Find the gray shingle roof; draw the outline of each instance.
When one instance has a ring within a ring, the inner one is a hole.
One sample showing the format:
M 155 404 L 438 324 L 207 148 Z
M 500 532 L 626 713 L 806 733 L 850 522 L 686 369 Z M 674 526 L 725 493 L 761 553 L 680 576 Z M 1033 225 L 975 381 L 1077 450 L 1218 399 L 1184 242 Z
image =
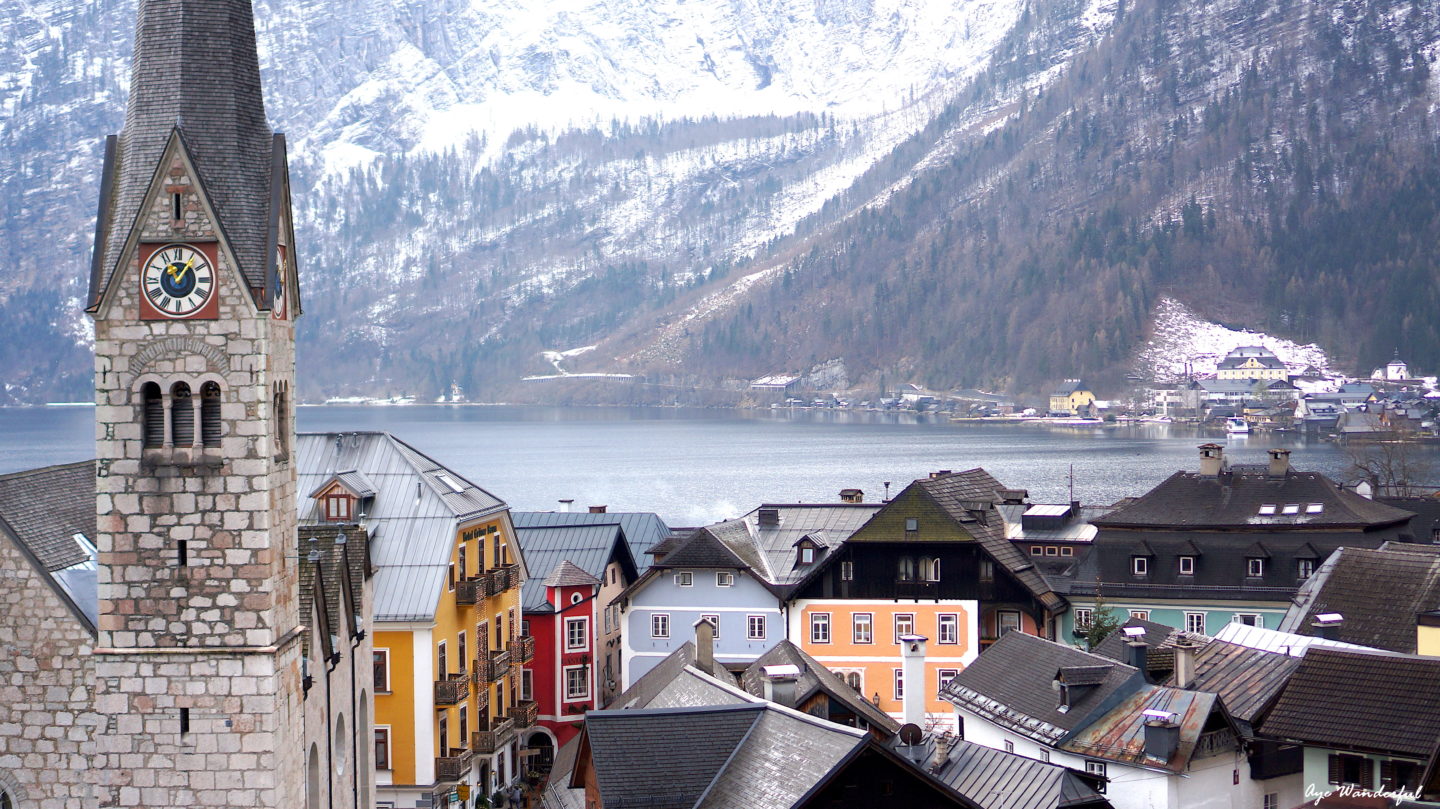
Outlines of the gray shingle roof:
M 1181 529 L 1250 527 L 1272 531 L 1290 529 L 1313 530 L 1326 527 L 1377 527 L 1406 522 L 1412 513 L 1346 492 L 1320 473 L 1291 470 L 1283 477 L 1270 477 L 1263 466 L 1235 466 L 1213 478 L 1190 472 L 1177 472 L 1143 496 L 1095 521 L 1100 528 L 1170 528 Z M 1298 515 L 1260 515 L 1261 505 L 1280 506 L 1286 504 L 1302 504 Z M 1319 514 L 1308 513 L 1305 506 L 1312 503 L 1324 504 Z
M 994 723 L 1046 744 L 1054 744 L 1113 693 L 1139 677 L 1137 669 L 1104 657 L 1019 632 L 1009 632 L 990 647 L 946 685 L 940 696 L 960 707 L 986 717 Z M 1099 685 L 1089 689 L 1065 711 L 1059 710 L 1059 700 L 1051 684 L 1062 667 L 1109 666 L 1109 671 Z
M 1440 659 L 1358 652 L 1312 646 L 1288 681 L 1273 708 L 1259 726 L 1266 735 L 1332 748 L 1362 750 L 1429 758 L 1440 736 Z
M 1109 807 L 1109 802 L 1069 768 L 958 739 L 950 751 L 946 762 L 935 775 L 940 780 L 984 809 L 1061 809 L 1065 807 Z
M 102 201 L 101 241 L 97 242 L 92 302 L 108 285 L 172 132 L 179 130 L 249 286 L 264 289 L 272 252 L 274 215 L 271 193 L 275 151 L 284 147 L 274 137 L 266 121 L 256 47 L 253 13 L 249 0 L 142 0 L 139 7 L 129 101 L 110 181 L 112 198 Z
M 1336 640 L 1410 654 L 1416 651 L 1415 615 L 1440 607 L 1440 557 L 1427 547 L 1388 543 L 1383 549 L 1343 548 L 1337 550 L 1301 588 L 1278 629 L 1308 635 L 1314 632 L 1311 624 L 1316 614 L 1339 613 L 1345 617 L 1337 632 Z M 1376 582 L 1384 582 L 1383 598 L 1377 597 Z
M 657 514 L 646 512 L 571 513 L 567 512 L 512 512 L 512 521 L 516 528 L 619 524 L 623 530 L 638 573 L 642 573 L 648 568 L 651 560 L 647 553 L 656 545 L 670 536 L 671 530 Z
M 93 460 L 0 476 L 0 517 L 51 573 L 86 561 L 88 557 L 72 537 L 79 532 L 94 543 L 97 532 L 95 466 Z
M 1194 680 L 1191 689 L 1216 693 L 1245 735 L 1253 735 L 1253 723 L 1271 703 L 1298 666 L 1301 658 L 1213 640 L 1197 651 Z
M 712 784 L 698 809 L 789 809 L 858 747 L 865 744 L 865 734 L 831 723 L 764 705 L 755 725 Z
M 740 676 L 741 687 L 750 694 L 764 697 L 764 667 L 775 665 L 796 665 L 801 673 L 797 682 L 796 693 L 797 704 L 804 704 L 816 691 L 828 694 L 832 700 L 840 703 L 871 725 L 892 736 L 899 732 L 900 723 L 871 703 L 836 674 L 788 640 L 782 640 L 748 666 Z
M 432 617 L 444 582 L 459 524 L 506 511 L 505 503 L 386 432 L 334 434 L 302 433 L 296 439 L 297 490 L 309 492 L 341 471 L 361 471 L 378 491 L 366 514 L 366 524 L 371 536 L 371 560 L 376 569 L 374 621 L 412 621 Z M 319 504 L 313 500 L 297 503 L 301 525 L 324 523 Z M 515 552 L 521 566 L 525 565 L 522 547 Z M 445 482 L 447 478 L 459 486 L 458 492 Z
M 567 559 L 563 561 L 550 572 L 543 581 L 546 587 L 555 587 L 591 586 L 600 584 L 599 579 L 578 567 Z

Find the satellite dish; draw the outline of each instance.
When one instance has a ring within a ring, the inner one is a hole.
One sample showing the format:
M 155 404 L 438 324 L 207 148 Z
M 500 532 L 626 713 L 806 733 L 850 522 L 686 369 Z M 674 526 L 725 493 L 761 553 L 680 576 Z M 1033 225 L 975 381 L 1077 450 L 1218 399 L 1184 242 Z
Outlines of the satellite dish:
M 913 723 L 906 723 L 899 729 L 899 737 L 902 743 L 908 745 L 912 746 L 920 744 L 923 740 L 923 731 L 919 726 Z

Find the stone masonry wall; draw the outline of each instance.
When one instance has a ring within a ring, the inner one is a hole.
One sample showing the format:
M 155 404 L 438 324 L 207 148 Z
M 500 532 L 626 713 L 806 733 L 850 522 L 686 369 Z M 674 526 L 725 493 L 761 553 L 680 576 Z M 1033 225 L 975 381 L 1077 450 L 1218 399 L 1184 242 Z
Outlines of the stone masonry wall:
M 92 750 L 92 734 L 101 720 L 93 709 L 90 685 L 92 678 L 92 638 L 76 616 L 34 568 L 9 536 L 0 532 L 0 785 L 12 791 L 23 809 L 78 809 L 95 806 L 84 776 Z

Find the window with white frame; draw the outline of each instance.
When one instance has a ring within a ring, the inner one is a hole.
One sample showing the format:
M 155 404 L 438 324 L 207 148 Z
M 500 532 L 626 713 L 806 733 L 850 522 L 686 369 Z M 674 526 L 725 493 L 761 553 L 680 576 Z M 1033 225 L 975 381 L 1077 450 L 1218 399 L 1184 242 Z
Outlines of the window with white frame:
M 1012 610 L 1001 610 L 997 612 L 997 637 L 1002 636 L 1009 632 L 1021 630 L 1022 626 L 1021 612 Z
M 1003 748 L 1005 752 L 1010 753 L 1015 753 L 1014 741 L 1007 739 L 1003 741 Z
M 1263 798 L 1262 809 L 1279 809 L 1278 797 L 1278 793 L 1264 793 Z
M 373 649 L 374 686 L 377 693 L 390 693 L 390 684 L 389 649 Z
M 951 614 L 947 613 L 938 615 L 938 643 L 943 644 L 958 644 L 958 614 Z
M 815 559 L 815 548 L 809 545 L 801 546 L 799 557 L 800 563 L 807 565 L 813 563 Z
M 846 560 L 841 562 L 840 568 L 841 572 L 841 580 L 846 581 L 850 581 L 854 579 L 854 561 Z
M 1201 634 L 1205 634 L 1206 613 L 1202 612 L 1185 612 L 1185 628 L 1187 632 Z
M 1133 609 L 1129 611 L 1130 617 L 1133 619 L 1145 620 L 1146 621 L 1150 620 L 1150 610 L 1139 610 Z
M 1086 630 L 1091 627 L 1093 618 L 1093 610 L 1089 608 L 1076 608 L 1074 611 L 1074 623 L 1076 628 L 1082 630 Z
M 910 613 L 899 613 L 894 616 L 894 642 L 899 644 L 901 636 L 914 634 L 914 615 Z
M 1313 559 L 1299 559 L 1297 562 L 1297 578 L 1304 579 L 1310 578 L 1314 574 L 1315 563 Z
M 719 639 L 721 635 L 720 630 L 720 616 L 717 614 L 701 614 L 700 619 L 702 620 L 709 621 L 714 628 L 713 635 L 714 639 Z
M 727 571 L 718 571 L 716 574 L 716 587 L 731 587 L 734 583 L 734 576 L 733 572 Z
M 1039 750 L 1039 760 L 1048 764 L 1051 760 L 1050 749 L 1042 747 Z
M 565 701 L 572 701 L 588 699 L 589 695 L 588 672 L 588 666 L 581 666 L 564 667 L 565 689 Z
M 952 679 L 958 675 L 958 669 L 938 669 L 938 680 L 939 688 L 943 689 Z
M 1263 577 L 1264 573 L 1264 559 L 1257 557 L 1251 557 L 1247 559 L 1247 576 L 1254 578 Z
M 810 638 L 812 643 L 829 643 L 831 638 L 830 629 L 830 619 L 831 617 L 829 613 L 812 613 L 810 619 Z
M 1237 613 L 1234 617 L 1234 622 L 1243 624 L 1248 626 L 1263 627 L 1263 622 L 1260 614 L 1252 613 Z
M 528 701 L 533 700 L 533 670 L 529 668 L 525 668 L 521 670 L 520 697 L 521 701 Z
M 670 615 L 662 613 L 656 613 L 651 615 L 651 634 L 652 638 L 670 638 Z
M 390 758 L 391 743 L 389 727 L 375 727 L 374 732 L 374 765 L 377 770 L 387 770 L 391 769 Z
M 1085 765 L 1085 772 L 1090 775 L 1097 776 L 1103 778 L 1107 776 L 1106 767 L 1106 763 L 1101 761 L 1091 760 L 1086 760 Z
M 766 637 L 766 617 L 763 615 L 749 615 L 747 618 L 747 639 L 752 640 L 764 640 Z
M 903 669 L 897 668 L 893 670 L 894 696 L 895 700 L 903 700 L 904 696 L 904 684 Z
M 1132 574 L 1139 576 L 1148 575 L 1148 557 L 1142 556 L 1131 556 L 1132 566 Z
M 675 576 L 675 581 L 678 586 L 685 587 L 693 586 L 693 572 L 689 571 L 680 571 Z
M 1195 556 L 1184 555 L 1179 557 L 1179 575 L 1193 575 L 1195 572 Z
M 852 642 L 858 644 L 868 644 L 873 643 L 873 613 L 852 613 Z
M 566 651 L 582 651 L 588 648 L 588 618 L 584 617 L 577 618 L 567 618 L 565 622 L 565 645 Z

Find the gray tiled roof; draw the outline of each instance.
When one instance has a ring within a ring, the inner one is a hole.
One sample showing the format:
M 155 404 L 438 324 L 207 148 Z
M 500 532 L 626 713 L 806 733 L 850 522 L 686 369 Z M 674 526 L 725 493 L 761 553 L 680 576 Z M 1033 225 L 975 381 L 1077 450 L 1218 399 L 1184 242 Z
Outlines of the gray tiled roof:
M 1195 677 L 1189 688 L 1216 693 L 1245 735 L 1253 735 L 1252 724 L 1271 703 L 1300 663 L 1300 658 L 1220 641 L 1212 640 L 1196 652 Z
M 600 794 L 605 807 L 645 807 L 649 809 L 692 809 L 757 721 L 764 708 L 758 704 L 687 709 L 591 711 L 585 722 Z
M 1061 809 L 1065 807 L 1107 807 L 1109 802 L 1069 768 L 958 739 L 949 752 L 947 760 L 935 776 L 941 781 L 984 809 Z
M 1415 615 L 1440 607 L 1440 559 L 1430 547 L 1388 543 L 1383 549 L 1345 548 L 1338 549 L 1301 588 L 1279 629 L 1300 634 L 1313 634 L 1312 621 L 1316 614 L 1341 613 L 1345 618 L 1337 630 L 1336 640 L 1410 654 L 1416 651 Z M 1383 582 L 1383 598 L 1377 591 L 1377 582 Z
M 590 712 L 585 722 L 602 801 L 606 807 L 649 807 L 671 809 L 789 809 L 868 740 L 867 734 L 764 702 L 682 708 Z
M 671 530 L 657 514 L 646 512 L 606 512 L 602 513 L 540 512 L 512 512 L 512 520 L 516 528 L 619 524 L 623 530 L 638 573 L 643 573 L 649 566 L 651 559 L 648 553 L 654 546 L 671 536 Z
M 803 704 L 817 691 L 827 693 L 832 700 L 838 702 L 863 719 L 871 726 L 893 736 L 899 732 L 900 723 L 871 703 L 836 674 L 788 640 L 781 640 L 747 667 L 740 677 L 741 687 L 754 696 L 764 696 L 764 667 L 775 665 L 795 665 L 801 673 L 797 682 L 796 693 L 797 704 Z
M 1112 694 L 1137 678 L 1139 673 L 1137 669 L 1104 657 L 1019 632 L 1009 632 L 991 646 L 947 684 L 940 694 L 950 702 L 985 717 L 996 724 L 1046 744 L 1054 744 Z M 1092 688 L 1065 711 L 1060 711 L 1057 695 L 1051 684 L 1062 667 L 1109 666 L 1109 671 L 1098 686 Z
M 101 240 L 96 244 L 98 276 L 91 300 L 108 286 L 168 139 L 177 128 L 197 167 L 201 181 L 250 287 L 264 288 L 271 257 L 267 242 L 272 236 L 272 161 L 277 143 L 266 121 L 257 56 L 253 14 L 249 0 L 141 0 L 139 7 L 130 92 L 125 123 L 119 138 L 111 199 L 102 201 L 105 210 Z
M 72 537 L 79 532 L 94 543 L 97 532 L 95 466 L 93 460 L 0 476 L 0 517 L 51 573 L 86 561 L 88 557 Z
M 1181 529 L 1250 527 L 1256 530 L 1282 530 L 1289 528 L 1312 530 L 1328 527 L 1376 527 L 1406 522 L 1412 513 L 1370 500 L 1344 490 L 1320 473 L 1289 470 L 1284 477 L 1270 477 L 1265 466 L 1235 466 L 1215 477 L 1182 471 L 1175 473 L 1145 495 L 1095 521 L 1100 528 L 1170 528 Z M 1285 504 L 1301 504 L 1300 514 L 1259 515 L 1261 505 L 1281 506 Z M 1305 507 L 1312 503 L 1324 504 L 1322 513 L 1308 514 Z
M 463 522 L 505 512 L 505 503 L 386 432 L 334 434 L 302 433 L 296 439 L 297 490 L 309 492 L 341 471 L 361 470 L 379 492 L 366 508 L 366 524 L 371 536 L 371 560 L 376 569 L 374 621 L 412 621 L 432 617 L 444 583 L 457 528 Z M 318 502 L 298 502 L 300 524 L 324 523 Z M 455 492 L 441 477 L 455 481 L 462 491 Z M 523 548 L 516 549 L 517 560 L 524 566 Z
M 1428 758 L 1440 737 L 1440 659 L 1359 652 L 1315 647 L 1309 649 L 1259 727 L 1264 734 L 1330 748 L 1363 750 Z
M 612 557 L 623 556 L 629 552 L 624 534 L 618 523 L 606 524 L 516 528 L 517 539 L 525 555 L 529 577 L 522 586 L 522 607 L 526 612 L 548 611 L 552 609 L 546 598 L 546 587 L 551 585 L 549 579 L 560 566 L 567 562 L 592 579 L 589 583 L 598 583 Z

